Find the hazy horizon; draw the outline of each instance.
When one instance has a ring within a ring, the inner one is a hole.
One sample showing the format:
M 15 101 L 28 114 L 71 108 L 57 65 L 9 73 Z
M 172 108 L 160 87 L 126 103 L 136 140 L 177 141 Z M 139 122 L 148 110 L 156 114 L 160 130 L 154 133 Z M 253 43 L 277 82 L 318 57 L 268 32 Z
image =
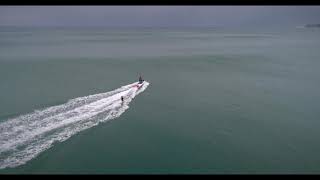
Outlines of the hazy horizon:
M 149 28 L 183 27 L 248 27 L 294 27 L 307 24 L 319 23 L 318 17 L 320 17 L 320 6 L 2 6 L 0 9 L 0 26 L 15 26 L 48 27 L 117 27 L 145 27 Z

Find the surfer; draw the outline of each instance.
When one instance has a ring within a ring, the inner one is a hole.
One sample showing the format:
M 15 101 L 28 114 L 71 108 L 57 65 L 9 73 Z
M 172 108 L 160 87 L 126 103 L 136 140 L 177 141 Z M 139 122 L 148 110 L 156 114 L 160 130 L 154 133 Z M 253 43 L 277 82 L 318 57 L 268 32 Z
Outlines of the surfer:
M 124 97 L 122 95 L 121 98 L 122 104 L 124 100 Z

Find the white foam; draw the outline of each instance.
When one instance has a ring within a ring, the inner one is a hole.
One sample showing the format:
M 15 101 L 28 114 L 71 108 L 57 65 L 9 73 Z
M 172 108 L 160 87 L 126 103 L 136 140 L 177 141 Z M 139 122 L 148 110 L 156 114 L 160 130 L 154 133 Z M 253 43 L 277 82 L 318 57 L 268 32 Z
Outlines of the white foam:
M 40 153 L 49 148 L 57 141 L 60 142 L 64 141 L 73 135 L 79 132 L 97 125 L 101 122 L 104 122 L 118 117 L 129 108 L 129 104 L 135 96 L 144 91 L 150 83 L 145 81 L 140 89 L 134 87 L 138 82 L 130 84 L 109 92 L 81 97 L 69 100 L 67 103 L 61 105 L 49 107 L 42 110 L 36 110 L 32 113 L 13 118 L 0 123 L 0 169 L 8 167 L 15 167 L 23 164 L 35 157 Z M 124 102 L 121 102 L 121 96 L 125 97 Z

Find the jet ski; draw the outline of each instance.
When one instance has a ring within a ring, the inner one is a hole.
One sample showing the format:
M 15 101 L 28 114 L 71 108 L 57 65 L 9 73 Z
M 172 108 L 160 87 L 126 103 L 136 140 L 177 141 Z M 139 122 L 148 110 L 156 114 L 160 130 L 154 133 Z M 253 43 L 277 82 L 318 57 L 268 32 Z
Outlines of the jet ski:
M 144 81 L 141 75 L 139 76 L 139 80 L 137 84 L 133 85 L 133 87 L 137 87 L 137 91 L 138 90 L 143 86 Z
M 133 88 L 137 88 L 138 91 L 144 84 L 144 80 L 142 83 L 138 83 L 132 86 Z

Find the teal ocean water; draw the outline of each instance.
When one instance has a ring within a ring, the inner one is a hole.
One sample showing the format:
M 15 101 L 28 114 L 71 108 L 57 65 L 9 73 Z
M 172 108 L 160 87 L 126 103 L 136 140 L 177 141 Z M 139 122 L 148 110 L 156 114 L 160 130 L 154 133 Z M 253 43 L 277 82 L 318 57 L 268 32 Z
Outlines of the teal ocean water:
M 269 30 L 197 28 L 173 29 L 167 28 L 118 29 L 96 28 L 36 28 L 0 27 L 0 173 L 25 174 L 57 173 L 62 174 L 178 174 L 287 173 L 320 173 L 320 167 L 320 120 L 320 80 L 320 29 L 275 29 Z M 146 81 L 144 88 L 134 92 L 130 91 L 132 83 L 136 83 L 140 72 Z M 120 106 L 120 95 L 128 95 L 126 103 Z

